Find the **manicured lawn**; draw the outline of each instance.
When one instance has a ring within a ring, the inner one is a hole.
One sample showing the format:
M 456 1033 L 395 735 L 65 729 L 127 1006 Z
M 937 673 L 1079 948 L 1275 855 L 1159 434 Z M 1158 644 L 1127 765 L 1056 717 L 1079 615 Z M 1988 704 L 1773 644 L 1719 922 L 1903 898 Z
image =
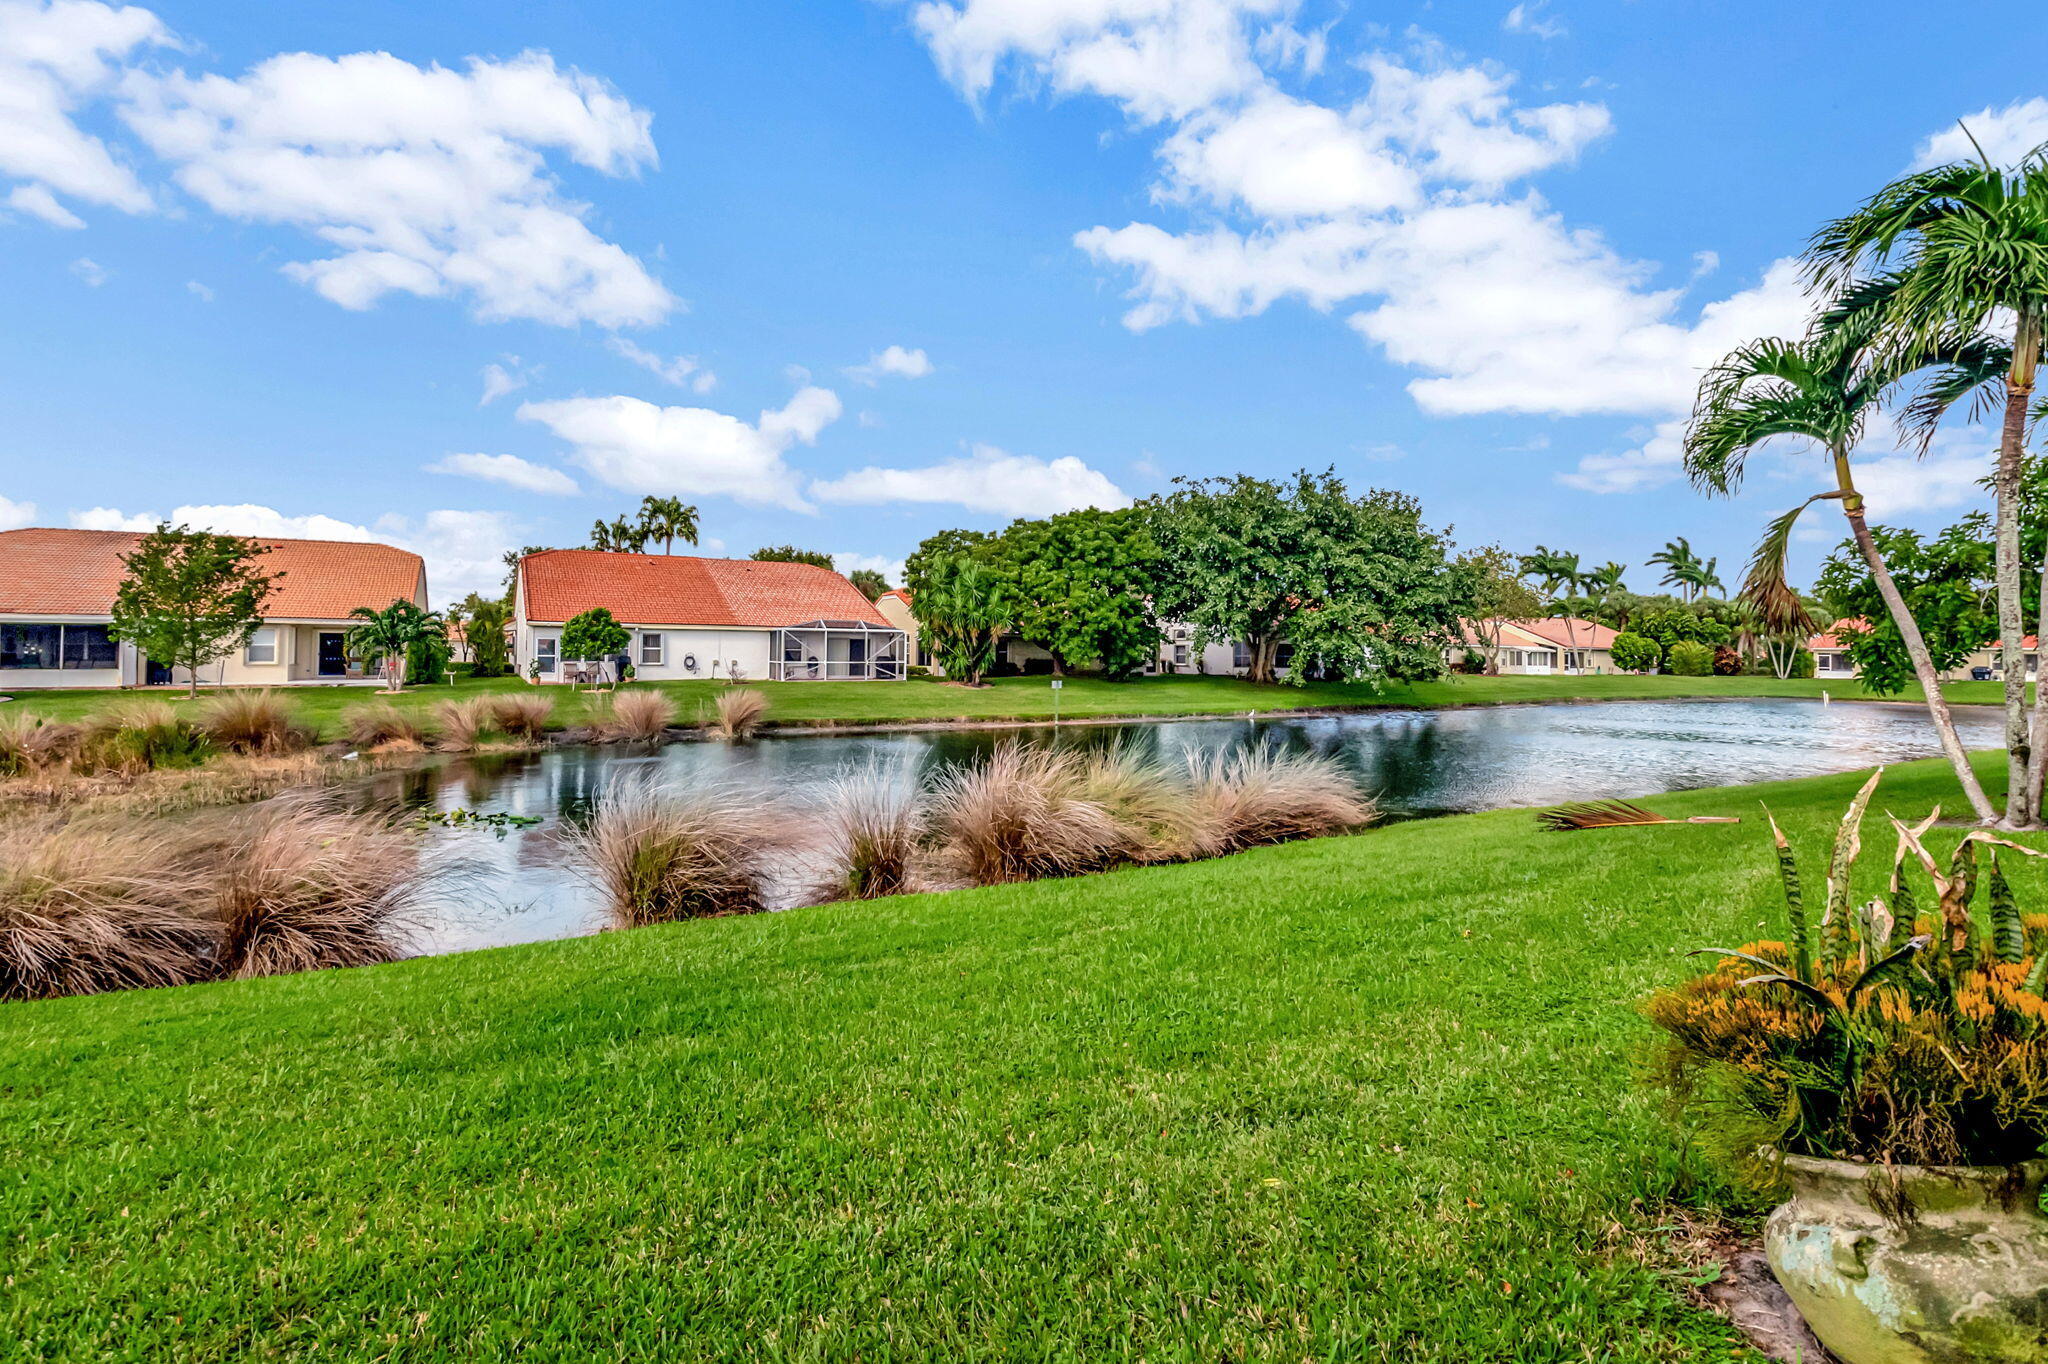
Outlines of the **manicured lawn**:
M 1430 683 L 1391 686 L 1380 692 L 1352 684 L 1259 685 L 1232 678 L 1191 676 L 1143 679 L 1114 683 L 1085 678 L 1067 679 L 1058 699 L 1062 717 L 1212 714 L 1328 706 L 1447 706 L 1565 700 L 1764 696 L 1862 698 L 1868 695 L 1856 682 L 1759 679 L 1610 676 L 1455 678 Z M 1046 677 L 997 679 L 988 687 L 969 689 L 933 681 L 753 683 L 771 697 L 770 721 L 782 724 L 1051 718 L 1054 696 Z M 290 693 L 327 738 L 338 737 L 342 708 L 385 699 L 367 688 L 296 688 Z M 132 691 L 21 692 L 14 702 L 59 718 L 73 719 L 135 695 Z M 398 704 L 422 709 L 450 696 L 529 688 L 514 678 L 407 689 Z M 682 719 L 696 718 L 723 684 L 707 682 L 655 683 L 676 698 Z M 588 712 L 589 694 L 551 686 L 561 724 L 577 724 Z M 1965 682 L 1944 689 L 1955 702 L 1996 703 L 2002 699 L 2000 684 Z
M 1741 1207 L 1672 1130 L 1635 1077 L 1647 1031 L 1632 1003 L 1685 969 L 1684 949 L 1777 932 L 1773 871 L 1755 805 L 1761 794 L 1810 850 L 1858 783 L 1850 776 L 1658 798 L 1666 813 L 1741 813 L 1745 823 L 1541 835 L 1525 812 L 1457 817 L 1183 867 L 675 926 L 344 972 L 0 1008 L 0 1221 L 6 1244 L 0 1335 L 28 1358 L 592 1358 L 1699 1361 L 1756 1358 L 1621 1242 L 1654 1232 L 1672 1202 Z M 1906 814 L 1954 792 L 1936 763 L 1899 768 L 1876 804 Z M 2041 873 L 2013 867 L 2023 904 L 2043 902 Z

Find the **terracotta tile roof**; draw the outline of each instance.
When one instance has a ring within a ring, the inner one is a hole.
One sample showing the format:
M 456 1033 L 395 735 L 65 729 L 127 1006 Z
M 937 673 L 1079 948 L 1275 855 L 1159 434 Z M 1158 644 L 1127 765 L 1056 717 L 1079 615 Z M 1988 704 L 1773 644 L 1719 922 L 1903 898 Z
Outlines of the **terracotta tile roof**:
M 891 628 L 872 603 L 840 573 L 811 564 L 575 550 L 549 550 L 526 556 L 521 563 L 521 588 L 528 621 L 560 623 L 587 609 L 606 606 L 622 624 L 775 628 L 821 619 L 850 620 Z
M 1847 645 L 1838 632 L 1846 628 L 1853 632 L 1862 632 L 1871 628 L 1866 618 L 1846 618 L 1836 622 L 1825 632 L 1812 636 L 1807 642 L 1808 650 L 1830 650 L 1845 649 Z M 2022 649 L 2035 650 L 2039 648 L 2037 636 L 2029 634 L 2022 638 Z M 1996 652 L 2000 649 L 2000 642 L 1996 637 L 1981 644 L 1980 649 Z
M 1509 620 L 1502 623 L 1539 641 L 1579 649 L 1606 649 L 1611 647 L 1617 632 L 1606 626 L 1587 619 L 1554 617 L 1534 620 Z M 1468 638 L 1477 639 L 1472 635 L 1470 623 L 1466 623 Z M 1567 624 L 1571 631 L 1567 640 Z
M 340 621 L 356 606 L 382 607 L 397 599 L 425 600 L 424 563 L 418 555 L 387 545 L 359 542 L 257 539 L 269 550 L 260 561 L 265 572 L 282 572 L 264 609 L 266 619 Z M 139 532 L 30 528 L 0 532 L 0 614 L 57 615 L 107 615 L 125 571 L 121 556 L 132 551 L 143 538 Z

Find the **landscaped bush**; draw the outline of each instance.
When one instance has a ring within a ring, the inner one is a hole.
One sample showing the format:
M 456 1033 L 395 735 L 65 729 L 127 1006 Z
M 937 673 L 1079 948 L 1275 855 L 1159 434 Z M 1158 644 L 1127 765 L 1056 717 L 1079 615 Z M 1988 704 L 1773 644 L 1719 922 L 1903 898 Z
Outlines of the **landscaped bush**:
M 1694 641 L 1682 640 L 1671 645 L 1667 653 L 1667 665 L 1670 672 L 1676 676 L 1699 677 L 1709 676 L 1713 673 L 1714 651 L 1712 646 Z
M 376 815 L 344 812 L 303 801 L 278 800 L 229 821 L 225 833 L 208 847 L 205 906 L 218 924 L 219 944 L 214 964 L 217 975 L 239 978 L 369 964 L 395 959 L 402 945 L 398 936 L 403 916 L 418 901 L 425 884 L 414 838 Z
M 1712 662 L 1712 672 L 1718 676 L 1739 676 L 1745 669 L 1745 663 L 1740 653 L 1728 644 L 1714 647 Z
M 912 888 L 914 866 L 923 825 L 916 787 L 885 767 L 872 763 L 840 773 L 826 790 L 821 810 L 825 833 L 822 871 L 808 898 L 814 903 L 874 898 L 902 893 Z
M 312 731 L 297 721 L 293 705 L 270 689 L 221 691 L 210 696 L 200 705 L 198 726 L 217 747 L 241 754 L 272 754 L 293 751 L 308 746 L 314 738 Z
M 2030 851 L 1979 830 L 1965 835 L 1943 869 L 1921 842 L 1934 817 L 1912 829 L 1889 817 L 1898 839 L 1889 892 L 1859 907 L 1849 892 L 1862 821 L 1881 772 L 1864 785 L 1839 827 L 1820 905 L 1812 906 L 1785 836 L 1771 823 L 1787 909 L 1788 938 L 1711 951 L 1723 958 L 1714 969 L 1649 999 L 1647 1016 L 1669 1034 L 1661 1076 L 1724 1149 L 1744 1154 L 1764 1143 L 1788 1154 L 1902 1164 L 2007 1164 L 2038 1156 L 2048 1136 L 2048 916 L 2021 913 L 1999 863 L 1999 850 Z M 1981 883 L 1988 903 L 1988 931 L 1972 910 Z M 1933 898 L 1924 908 L 1911 883 L 1924 875 Z
M 414 714 L 390 703 L 381 701 L 355 705 L 344 712 L 343 729 L 348 741 L 360 747 L 412 749 L 424 746 L 426 733 Z
M 1611 658 L 1618 669 L 1633 673 L 1654 672 L 1662 658 L 1662 649 L 1655 640 L 1640 634 L 1624 632 L 1615 636 L 1610 649 Z
M 1790 674 L 1793 678 L 1811 678 L 1815 675 L 1816 663 L 1814 653 L 1801 646 L 1795 653 Z
M 205 878 L 161 827 L 121 826 L 98 822 L 19 818 L 0 823 L 0 1000 L 34 999 L 128 988 L 174 985 L 202 977 L 208 970 L 215 934 L 194 910 L 204 896 Z
M 612 740 L 650 742 L 662 738 L 675 718 L 675 705 L 666 694 L 658 690 L 635 690 L 612 693 L 596 720 L 596 727 L 601 737 Z
M 980 885 L 1069 875 L 1098 870 L 1116 861 L 1126 844 L 1126 832 L 1107 808 L 1085 794 L 1082 765 L 1072 754 L 1047 747 L 1012 744 L 1001 745 L 982 764 L 951 768 L 935 783 L 931 820 L 951 869 Z
M 604 892 L 614 923 L 624 928 L 682 919 L 760 910 L 766 857 L 777 840 L 757 796 L 728 787 L 703 787 L 674 791 L 660 789 L 643 780 L 624 780 L 611 785 L 588 823 L 572 835 L 572 848 Z
M 751 688 L 728 688 L 719 692 L 715 699 L 713 716 L 709 723 L 714 732 L 728 741 L 742 741 L 751 737 L 761 724 L 768 710 L 767 697 L 759 691 Z
M 93 770 L 133 775 L 159 768 L 192 767 L 204 761 L 211 749 L 206 735 L 185 720 L 171 703 L 158 700 L 140 700 L 117 705 L 90 717 L 83 725 L 79 754 L 82 765 Z
M 489 697 L 490 715 L 495 726 L 508 736 L 527 742 L 537 742 L 543 738 L 553 713 L 554 703 L 551 697 L 535 693 L 511 693 Z
M 1195 849 L 1200 856 L 1221 855 L 1259 845 L 1347 832 L 1370 825 L 1379 815 L 1375 803 L 1341 765 L 1329 757 L 1284 754 L 1271 746 L 1203 759 L 1193 767 L 1193 807 Z

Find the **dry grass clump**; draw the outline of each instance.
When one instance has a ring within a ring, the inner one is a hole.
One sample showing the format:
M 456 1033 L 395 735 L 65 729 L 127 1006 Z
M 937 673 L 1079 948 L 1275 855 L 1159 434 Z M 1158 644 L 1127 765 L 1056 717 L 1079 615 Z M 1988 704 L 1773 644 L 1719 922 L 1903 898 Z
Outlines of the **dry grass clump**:
M 1217 856 L 1255 846 L 1347 832 L 1365 827 L 1379 816 L 1376 804 L 1341 765 L 1329 757 L 1285 754 L 1268 747 L 1212 756 L 1192 764 L 1195 851 L 1198 856 Z
M 41 771 L 64 763 L 74 756 L 84 735 L 78 726 L 52 721 L 27 710 L 13 709 L 0 712 L 0 775 L 24 775 Z
M 479 696 L 460 700 L 444 700 L 436 704 L 435 712 L 442 747 L 454 749 L 473 748 L 481 738 L 495 727 L 490 698 Z
M 384 818 L 330 808 L 311 801 L 281 799 L 258 811 L 230 820 L 204 859 L 213 865 L 203 900 L 218 924 L 217 974 L 241 978 L 386 962 L 399 955 L 398 927 L 425 885 L 415 840 Z
M 184 719 L 172 704 L 159 700 L 129 701 L 94 714 L 82 724 L 74 760 L 75 767 L 88 771 L 114 773 L 130 777 L 159 768 L 193 767 L 206 759 L 211 748 L 205 735 Z
M 209 971 L 213 930 L 195 916 L 192 906 L 203 898 L 204 879 L 180 847 L 161 832 L 97 822 L 20 818 L 0 825 L 0 1000 L 35 999 L 129 988 L 173 985 L 204 977 Z
M 675 718 L 675 705 L 666 694 L 657 690 L 632 690 L 614 693 L 608 698 L 595 723 L 601 737 L 609 740 L 650 742 L 662 738 Z
M 1137 862 L 1177 861 L 1193 854 L 1195 841 L 1194 811 L 1187 782 L 1154 761 L 1139 754 L 1121 741 L 1090 753 L 1080 762 L 1079 793 L 1107 811 L 1121 832 L 1120 857 Z
M 666 791 L 645 780 L 616 781 L 602 797 L 589 823 L 571 835 L 571 846 L 606 895 L 613 921 L 622 928 L 679 920 L 763 909 L 761 892 L 766 858 L 776 840 L 756 798 L 728 786 Z
M 827 787 L 820 815 L 825 832 L 823 872 L 807 897 L 810 903 L 828 903 L 849 899 L 868 899 L 904 893 L 913 888 L 915 862 L 924 825 L 916 787 L 877 763 L 842 771 Z
M 767 697 L 757 689 L 737 687 L 723 690 L 715 697 L 715 711 L 709 723 L 713 731 L 726 741 L 743 741 L 751 737 L 761 724 L 768 709 Z
M 537 742 L 543 738 L 554 709 L 552 697 L 536 693 L 510 693 L 495 695 L 489 698 L 490 716 L 495 727 L 507 736 L 526 742 Z
M 199 710 L 198 727 L 218 747 L 241 754 L 279 754 L 297 751 L 311 745 L 315 736 L 310 728 L 297 721 L 296 707 L 270 689 L 223 691 L 208 697 Z
M 350 742 L 362 748 L 416 749 L 424 746 L 426 732 L 413 715 L 389 702 L 381 701 L 357 705 L 344 711 L 343 730 Z
M 994 884 L 1096 871 L 1118 860 L 1127 834 L 1107 806 L 1086 794 L 1084 765 L 1072 754 L 1044 747 L 1027 747 L 1012 743 L 1001 746 L 978 766 L 953 768 L 938 780 L 932 796 L 932 824 L 942 840 L 945 858 L 957 872 L 977 884 Z

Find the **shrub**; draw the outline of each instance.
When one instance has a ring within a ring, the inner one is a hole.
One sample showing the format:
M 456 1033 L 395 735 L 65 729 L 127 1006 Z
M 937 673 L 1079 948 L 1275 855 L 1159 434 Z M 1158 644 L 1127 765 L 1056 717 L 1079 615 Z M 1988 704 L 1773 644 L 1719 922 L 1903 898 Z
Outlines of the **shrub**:
M 565 624 L 560 642 L 560 658 L 572 660 L 596 660 L 617 654 L 626 648 L 630 640 L 630 633 L 618 623 L 608 608 L 595 607 L 575 615 Z
M 551 697 L 535 693 L 513 693 L 489 697 L 489 711 L 492 721 L 500 731 L 511 737 L 529 742 L 536 742 L 543 738 L 553 713 L 554 703 Z
M 904 775 L 872 762 L 866 766 L 844 770 L 827 787 L 821 810 L 824 832 L 824 870 L 808 897 L 813 904 L 900 894 L 912 888 L 914 863 L 923 826 L 916 788 Z
M 614 923 L 625 928 L 675 920 L 760 910 L 765 858 L 775 844 L 757 798 L 729 787 L 704 787 L 683 791 L 661 791 L 644 780 L 620 780 L 606 790 L 589 822 L 571 835 L 572 849 L 604 891 Z
M 931 819 L 942 840 L 945 858 L 957 872 L 979 885 L 1091 872 L 1113 863 L 1127 844 L 1126 832 L 1107 808 L 1085 795 L 1083 765 L 1072 755 L 1055 749 L 1008 744 L 999 747 L 981 765 L 954 767 L 941 777 L 934 790 Z
M 1712 672 L 1718 676 L 1739 676 L 1745 669 L 1745 663 L 1740 653 L 1728 644 L 1714 647 L 1712 661 Z
M 1626 632 L 1616 635 L 1611 646 L 1611 657 L 1616 667 L 1624 672 L 1645 673 L 1654 671 L 1661 660 L 1662 651 L 1657 641 L 1644 635 Z
M 405 676 L 408 683 L 414 685 L 441 684 L 446 683 L 451 651 L 444 637 L 436 634 L 425 634 L 411 641 L 406 648 Z
M 203 899 L 205 881 L 164 833 L 92 822 L 19 819 L 0 824 L 0 1000 L 35 999 L 127 988 L 176 985 L 207 974 L 213 931 L 194 914 L 193 906 Z
M 220 748 L 243 754 L 275 754 L 309 747 L 314 737 L 311 730 L 297 721 L 294 707 L 270 689 L 222 691 L 209 696 L 199 708 L 198 727 Z
M 218 975 L 241 978 L 384 962 L 400 955 L 399 922 L 421 895 L 424 884 L 415 840 L 383 818 L 328 808 L 309 802 L 280 799 L 226 822 L 224 833 L 207 849 L 211 867 L 204 899 L 219 925 Z
M 423 745 L 427 734 L 412 714 L 388 702 L 361 703 L 344 712 L 343 728 L 348 740 L 359 747 L 372 748 L 416 748 Z
M 1648 999 L 1644 1012 L 1669 1035 L 1660 1074 L 1682 1103 L 1693 1105 L 1717 1145 L 1746 1154 L 1762 1142 L 1796 1155 L 1905 1164 L 2007 1164 L 2034 1157 L 2048 1138 L 2048 998 L 2048 917 L 2022 914 L 1999 864 L 1998 848 L 2041 856 L 1982 830 L 1965 834 L 1943 870 L 1921 841 L 1935 816 L 1912 828 L 1887 815 L 1899 838 L 1887 894 L 1857 907 L 1848 889 L 1860 848 L 1861 823 L 1882 769 L 1857 794 L 1837 832 L 1816 924 L 1791 848 L 1774 821 L 1770 823 L 1787 911 L 1788 938 L 1705 950 L 1723 958 L 1714 969 Z M 1988 933 L 1973 911 L 1982 856 L 1988 852 Z M 1933 884 L 1933 905 L 1920 909 L 1909 863 Z
M 596 723 L 599 734 L 606 739 L 649 742 L 662 738 L 675 718 L 675 706 L 667 695 L 657 690 L 635 690 L 615 693 L 609 698 Z
M 1667 660 L 1669 671 L 1676 676 L 1701 677 L 1712 675 L 1714 660 L 1714 649 L 1709 645 L 1693 641 L 1681 640 L 1671 645 L 1668 651 Z
M 1194 844 L 1199 855 L 1216 856 L 1254 846 L 1352 831 L 1369 825 L 1379 816 L 1376 804 L 1337 761 L 1328 757 L 1285 754 L 1270 746 L 1200 759 L 1193 767 Z
M 1815 675 L 1816 663 L 1814 654 L 1804 646 L 1798 648 L 1794 655 L 1790 676 L 1794 678 L 1811 678 Z
M 711 729 L 727 741 L 740 741 L 750 738 L 762 723 L 768 709 L 767 697 L 758 690 L 750 688 L 727 688 L 716 695 L 714 715 L 710 722 Z
M 471 748 L 494 727 L 491 698 L 479 696 L 458 700 L 443 700 L 434 707 L 443 747 L 456 749 Z
M 205 735 L 184 719 L 172 704 L 158 700 L 132 701 L 97 713 L 84 724 L 80 750 L 81 762 L 90 768 L 130 775 L 159 768 L 192 767 L 204 761 L 211 749 Z

